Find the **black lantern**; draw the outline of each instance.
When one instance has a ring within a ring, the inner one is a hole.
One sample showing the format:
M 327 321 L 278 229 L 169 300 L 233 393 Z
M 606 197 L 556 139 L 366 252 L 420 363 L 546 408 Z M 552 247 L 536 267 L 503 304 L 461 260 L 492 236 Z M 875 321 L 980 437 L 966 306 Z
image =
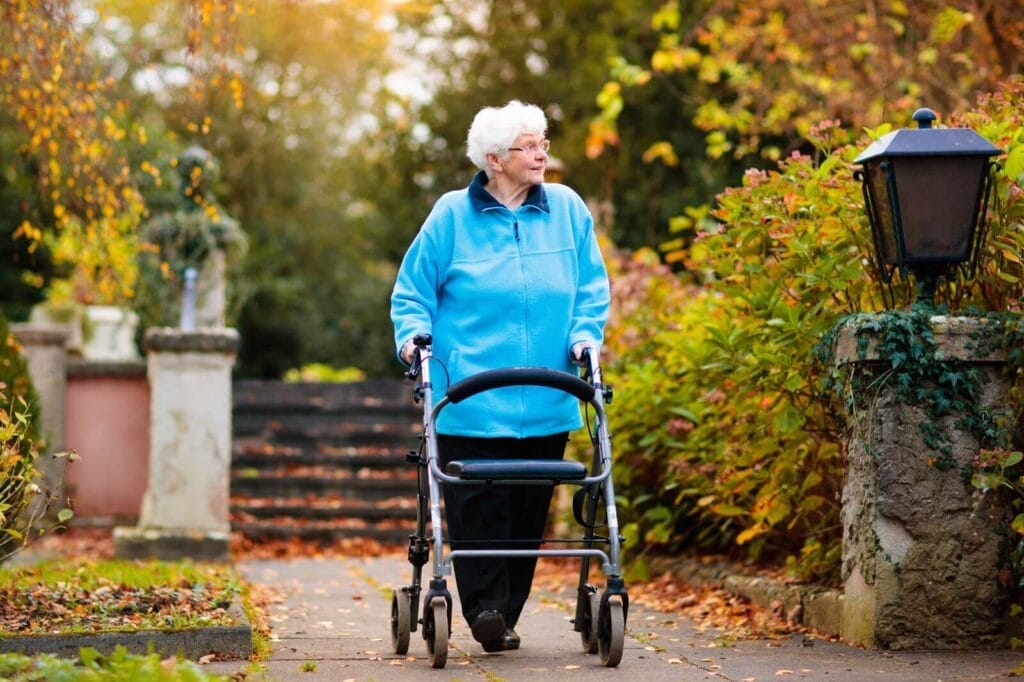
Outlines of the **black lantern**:
M 920 109 L 912 115 L 919 128 L 894 131 L 878 139 L 856 158 L 854 163 L 864 165 L 853 177 L 862 181 L 865 204 L 872 230 L 879 272 L 884 282 L 889 282 L 897 268 L 903 276 L 913 272 L 922 299 L 931 300 L 937 279 L 967 266 L 973 276 L 983 241 L 993 164 L 989 159 L 1001 151 L 972 130 L 964 128 L 932 128 L 936 114 L 931 109 Z

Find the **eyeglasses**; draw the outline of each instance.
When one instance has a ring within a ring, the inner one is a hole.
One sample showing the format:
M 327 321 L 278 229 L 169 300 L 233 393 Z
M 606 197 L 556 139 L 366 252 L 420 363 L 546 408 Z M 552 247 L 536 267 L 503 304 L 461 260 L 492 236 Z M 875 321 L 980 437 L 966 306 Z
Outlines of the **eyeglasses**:
M 534 143 L 521 147 L 508 147 L 506 151 L 519 151 L 528 154 L 535 154 L 539 151 L 542 151 L 546 153 L 550 150 L 550 140 L 544 139 L 538 143 Z

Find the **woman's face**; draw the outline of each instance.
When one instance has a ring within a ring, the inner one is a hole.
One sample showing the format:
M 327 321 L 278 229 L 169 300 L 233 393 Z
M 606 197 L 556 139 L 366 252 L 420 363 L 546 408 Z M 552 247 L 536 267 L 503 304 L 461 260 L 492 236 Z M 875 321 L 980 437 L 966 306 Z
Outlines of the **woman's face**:
M 535 185 L 543 182 L 549 154 L 541 147 L 546 146 L 543 134 L 533 134 L 525 133 L 518 136 L 508 152 L 508 157 L 502 164 L 503 170 L 508 179 L 517 184 L 526 184 Z

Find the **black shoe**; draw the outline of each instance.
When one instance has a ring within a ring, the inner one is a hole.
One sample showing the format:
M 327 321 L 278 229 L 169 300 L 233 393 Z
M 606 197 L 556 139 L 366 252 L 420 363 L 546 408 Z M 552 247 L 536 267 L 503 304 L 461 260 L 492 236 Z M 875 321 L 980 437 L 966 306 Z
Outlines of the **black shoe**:
M 513 628 L 506 628 L 504 635 L 504 639 L 505 649 L 510 650 L 518 650 L 520 647 L 520 638 Z
M 498 639 L 481 642 L 481 646 L 485 652 L 490 653 L 500 652 L 507 649 L 507 643 L 504 637 L 498 638 Z
M 487 645 L 492 645 L 496 642 L 501 642 L 501 649 L 493 649 L 496 651 L 504 649 L 504 641 L 503 637 L 506 629 L 503 616 L 497 610 L 487 610 L 480 613 L 473 621 L 471 625 L 471 630 L 473 638 L 480 643 Z M 491 651 L 485 645 L 485 651 Z

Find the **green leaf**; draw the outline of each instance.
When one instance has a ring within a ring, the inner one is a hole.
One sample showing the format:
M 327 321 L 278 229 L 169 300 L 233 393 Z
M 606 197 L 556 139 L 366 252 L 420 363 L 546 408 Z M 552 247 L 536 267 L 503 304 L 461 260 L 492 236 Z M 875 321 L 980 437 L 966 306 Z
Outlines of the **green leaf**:
M 783 434 L 788 434 L 802 427 L 806 419 L 805 414 L 788 404 L 783 411 L 775 416 L 773 423 L 777 431 Z
M 672 518 L 672 511 L 663 506 L 658 506 L 647 511 L 644 515 L 645 519 L 655 522 L 663 522 Z
M 1022 173 L 1024 175 L 1024 145 L 1015 148 L 1009 153 L 1004 164 L 1004 169 L 1007 176 L 1012 180 L 1020 182 Z
M 712 506 L 712 510 L 716 515 L 730 517 L 743 516 L 747 514 L 747 510 L 731 504 L 725 503 L 722 503 Z
M 1024 454 L 1020 451 L 1009 451 L 1000 463 L 1000 466 L 1005 469 L 1012 467 L 1021 462 L 1024 458 Z

